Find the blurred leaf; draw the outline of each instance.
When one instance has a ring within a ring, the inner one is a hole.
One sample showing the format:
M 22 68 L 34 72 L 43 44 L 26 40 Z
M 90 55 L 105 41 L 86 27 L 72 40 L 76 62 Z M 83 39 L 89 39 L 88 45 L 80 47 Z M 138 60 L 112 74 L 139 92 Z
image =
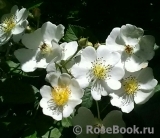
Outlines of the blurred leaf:
M 55 127 L 52 131 L 51 129 L 50 138 L 59 138 L 61 135 L 60 131 L 56 128 Z
M 82 99 L 82 106 L 88 108 L 90 108 L 92 106 L 93 100 L 92 95 L 91 97 L 91 92 L 90 88 L 86 88 L 84 94 L 83 98 Z
M 71 123 L 72 117 L 69 117 L 67 118 L 63 118 L 61 122 L 63 127 L 69 127 L 73 125 Z
M 9 103 L 20 104 L 33 102 L 35 101 L 35 97 L 34 94 L 38 91 L 34 86 L 24 83 L 17 79 L 6 79 L 0 86 L 0 94 L 2 97 L 4 102 Z
M 61 135 L 60 131 L 56 128 L 52 129 L 51 131 L 47 131 L 45 135 L 42 136 L 42 138 L 59 138 Z
M 73 25 L 69 25 L 65 35 L 64 37 L 65 41 L 69 42 L 72 41 L 76 41 L 84 35 L 85 28 L 78 26 Z
M 38 7 L 42 5 L 40 4 L 43 4 L 43 2 L 41 2 L 34 4 L 34 5 L 29 7 L 28 10 L 30 10 Z
M 36 131 L 35 133 L 34 133 L 31 135 L 24 137 L 27 138 L 37 138 L 36 134 L 37 135 Z

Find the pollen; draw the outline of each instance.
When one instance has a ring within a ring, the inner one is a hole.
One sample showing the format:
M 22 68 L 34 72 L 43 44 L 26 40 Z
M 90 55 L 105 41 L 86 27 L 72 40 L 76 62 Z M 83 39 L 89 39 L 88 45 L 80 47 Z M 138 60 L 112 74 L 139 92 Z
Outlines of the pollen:
M 50 46 L 45 43 L 41 44 L 43 45 L 39 45 L 41 46 L 39 47 L 41 51 L 42 54 L 45 55 L 50 55 L 51 54 L 53 50 Z
M 125 90 L 126 94 L 130 95 L 134 95 L 137 91 L 139 88 L 138 80 L 134 77 L 130 76 L 129 77 L 122 81 L 123 86 L 124 88 L 124 92 Z
M 5 33 L 10 32 L 16 25 L 15 16 L 13 15 L 9 18 L 6 17 L 2 22 L 1 27 L 1 28 Z
M 110 68 L 109 64 L 107 67 L 104 63 L 106 61 L 101 58 L 96 59 L 93 63 L 92 61 L 92 69 L 91 67 L 94 77 L 96 77 L 98 79 L 102 79 L 102 80 L 106 78 L 110 69 Z
M 67 102 L 68 102 L 71 91 L 69 87 L 61 87 L 57 86 L 59 87 L 54 87 L 54 89 L 52 91 L 52 95 L 53 101 L 54 101 L 56 105 L 61 106 L 65 105 Z
M 125 48 L 125 52 L 130 55 L 133 54 L 133 47 L 129 46 L 131 45 L 126 45 Z

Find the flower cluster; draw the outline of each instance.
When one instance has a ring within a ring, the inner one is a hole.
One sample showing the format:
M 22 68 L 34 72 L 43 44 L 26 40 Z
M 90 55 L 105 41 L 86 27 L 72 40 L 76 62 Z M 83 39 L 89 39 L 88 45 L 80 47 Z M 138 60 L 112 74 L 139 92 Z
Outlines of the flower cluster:
M 21 42 L 24 46 L 24 48 L 17 49 L 14 53 L 15 56 L 21 64 L 21 69 L 25 72 L 31 72 L 36 71 L 37 68 L 41 68 L 46 69 L 46 80 L 51 86 L 44 85 L 40 90 L 42 98 L 40 101 L 40 105 L 43 109 L 43 114 L 50 116 L 54 119 L 59 121 L 69 116 L 73 113 L 76 106 L 82 103 L 82 99 L 84 95 L 84 89 L 89 87 L 91 91 L 91 96 L 96 102 L 101 100 L 101 96 L 111 96 L 111 105 L 121 108 L 121 111 L 127 113 L 131 112 L 134 108 L 134 103 L 139 104 L 145 103 L 154 93 L 154 89 L 157 84 L 157 80 L 154 78 L 152 69 L 148 67 L 148 63 L 153 57 L 155 52 L 154 50 L 155 40 L 153 36 L 149 35 L 144 35 L 143 29 L 130 24 L 123 25 L 121 28 L 115 27 L 106 39 L 106 44 L 100 44 L 96 47 L 91 46 L 91 43 L 86 43 L 85 47 L 80 46 L 79 41 L 62 42 L 61 40 L 64 35 L 64 26 L 60 24 L 56 25 L 49 22 L 44 23 L 42 26 L 33 32 L 29 33 L 25 33 L 24 31 L 28 23 L 27 19 L 28 11 L 24 8 L 19 11 L 16 5 L 11 9 L 11 13 L 6 15 L 2 19 L 0 34 L 0 45 L 6 44 L 12 36 L 14 41 L 21 39 Z M 94 118 L 88 109 L 81 108 L 78 115 L 73 120 L 73 124 L 77 125 L 77 120 L 80 120 L 80 115 L 83 111 L 92 116 L 91 125 L 94 121 Z M 119 116 L 120 121 L 124 127 L 124 123 L 122 120 L 122 115 L 120 111 L 113 111 L 109 116 Z M 113 121 L 113 118 L 105 116 L 107 117 L 102 122 L 102 124 L 108 126 L 106 119 Z

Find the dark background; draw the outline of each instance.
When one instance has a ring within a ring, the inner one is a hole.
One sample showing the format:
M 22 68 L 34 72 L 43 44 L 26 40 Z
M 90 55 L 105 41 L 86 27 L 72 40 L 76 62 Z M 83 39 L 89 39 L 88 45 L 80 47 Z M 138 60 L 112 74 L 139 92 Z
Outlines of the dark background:
M 68 24 L 77 25 L 84 27 L 88 29 L 92 32 L 96 39 L 94 42 L 101 42 L 103 43 L 114 27 L 120 27 L 126 24 L 131 24 L 144 29 L 144 34 L 148 35 L 154 35 L 157 45 L 160 45 L 160 0 L 33 0 L 0 0 L 0 15 L 3 15 L 4 13 L 8 13 L 13 5 L 17 5 L 21 7 L 29 8 L 39 3 L 43 2 L 39 7 L 41 12 L 40 23 L 40 27 L 45 21 L 50 21 L 55 24 L 63 24 L 67 28 Z M 143 126 L 148 127 L 146 126 L 155 127 L 155 134 L 153 135 L 145 134 L 147 135 L 125 135 L 126 138 L 134 137 L 149 138 L 160 138 L 160 93 L 157 92 L 145 105 L 136 106 L 134 111 L 129 114 L 124 114 L 123 117 L 128 127 L 129 126 L 136 125 L 142 128 Z M 154 75 L 157 80 L 160 81 L 160 50 L 158 49 L 154 58 L 149 62 L 149 66 L 153 68 Z M 71 137 L 75 136 L 72 133 L 72 127 L 64 132 L 64 136 Z M 38 84 L 32 83 L 39 87 L 42 86 Z M 109 109 L 113 109 L 112 108 L 109 104 Z M 33 13 L 33 9 L 29 11 Z M 34 25 L 34 22 L 30 25 Z

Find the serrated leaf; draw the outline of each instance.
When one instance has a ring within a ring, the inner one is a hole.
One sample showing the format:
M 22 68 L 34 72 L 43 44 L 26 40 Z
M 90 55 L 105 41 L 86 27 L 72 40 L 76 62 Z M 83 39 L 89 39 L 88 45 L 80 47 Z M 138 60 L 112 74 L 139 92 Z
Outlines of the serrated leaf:
M 90 88 L 86 88 L 84 94 L 83 98 L 82 99 L 82 106 L 88 108 L 90 108 L 92 106 L 93 98 L 92 97 Z
M 64 37 L 65 41 L 69 42 L 72 41 L 76 41 L 80 38 L 83 37 L 85 29 L 84 27 L 77 26 L 73 25 L 69 25 Z
M 72 117 L 67 117 L 69 118 L 63 118 L 61 122 L 63 127 L 68 127 L 72 126 L 71 119 L 72 121 Z

